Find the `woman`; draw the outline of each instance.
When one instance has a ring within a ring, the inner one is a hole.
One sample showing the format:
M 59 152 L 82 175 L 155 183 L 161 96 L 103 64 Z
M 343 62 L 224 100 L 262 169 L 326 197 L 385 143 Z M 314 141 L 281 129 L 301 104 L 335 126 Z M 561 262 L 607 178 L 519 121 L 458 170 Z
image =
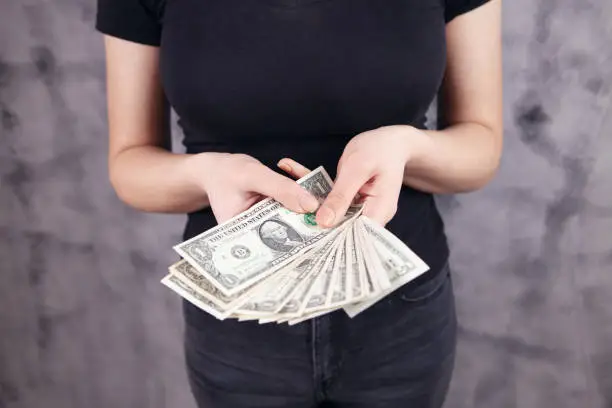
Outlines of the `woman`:
M 316 211 L 316 222 L 327 227 L 336 224 L 358 192 L 366 196 L 364 214 L 385 225 L 429 264 L 431 270 L 353 319 L 338 311 L 294 326 L 217 320 L 185 302 L 184 306 L 186 359 L 191 388 L 200 407 L 413 407 L 426 408 L 442 406 L 453 368 L 456 323 L 445 233 L 431 194 L 478 190 L 490 180 L 498 167 L 502 147 L 500 0 L 100 0 L 96 27 L 106 35 L 110 145 L 110 179 L 120 199 L 143 211 L 188 213 L 185 240 L 248 208 L 264 196 L 272 196 L 294 212 Z M 321 164 L 337 179 L 333 191 L 321 206 L 288 176 L 298 177 Z M 185 136 L 186 154 L 174 154 L 162 149 L 162 126 L 165 96 L 177 112 Z M 438 131 L 425 130 L 425 111 L 439 91 L 444 126 Z M 273 170 L 276 164 L 289 175 Z

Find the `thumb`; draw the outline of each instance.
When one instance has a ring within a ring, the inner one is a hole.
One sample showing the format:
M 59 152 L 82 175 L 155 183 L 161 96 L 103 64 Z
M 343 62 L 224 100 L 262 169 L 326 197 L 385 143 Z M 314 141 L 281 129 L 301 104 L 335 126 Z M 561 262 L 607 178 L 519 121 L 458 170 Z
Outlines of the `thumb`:
M 359 163 L 354 161 L 345 163 L 339 170 L 335 184 L 317 213 L 317 222 L 324 227 L 331 227 L 341 220 L 349 207 L 353 202 L 359 190 L 370 179 L 370 173 Z
M 248 188 L 252 191 L 273 198 L 291 211 L 303 213 L 304 212 L 313 212 L 318 208 L 319 204 L 318 200 L 311 194 L 293 180 L 289 178 L 279 174 L 265 166 L 261 165 L 252 171 L 249 177 L 249 184 Z

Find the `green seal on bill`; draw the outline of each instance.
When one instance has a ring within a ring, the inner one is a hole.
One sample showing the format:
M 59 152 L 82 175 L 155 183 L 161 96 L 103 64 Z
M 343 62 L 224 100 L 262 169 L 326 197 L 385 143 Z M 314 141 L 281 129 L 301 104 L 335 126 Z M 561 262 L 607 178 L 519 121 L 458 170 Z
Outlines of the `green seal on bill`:
M 315 226 L 317 225 L 316 220 L 316 214 L 314 213 L 306 213 L 308 214 L 304 214 L 304 222 L 308 225 Z

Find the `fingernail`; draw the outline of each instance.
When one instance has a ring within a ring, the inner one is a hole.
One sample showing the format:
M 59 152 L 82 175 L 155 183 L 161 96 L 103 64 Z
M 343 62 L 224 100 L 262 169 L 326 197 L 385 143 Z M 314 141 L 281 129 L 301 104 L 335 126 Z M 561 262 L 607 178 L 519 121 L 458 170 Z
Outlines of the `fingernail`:
M 323 206 L 319 211 L 318 214 L 319 218 L 320 216 L 321 224 L 325 226 L 329 226 L 333 225 L 335 218 L 335 212 L 331 208 L 327 206 Z
M 317 199 L 310 194 L 306 193 L 302 193 L 299 197 L 299 201 L 300 205 L 304 211 L 308 212 L 312 212 L 316 210 L 319 206 L 319 203 Z
M 283 170 L 287 172 L 291 172 L 292 170 L 291 166 L 284 162 L 281 161 L 277 163 L 277 166 Z

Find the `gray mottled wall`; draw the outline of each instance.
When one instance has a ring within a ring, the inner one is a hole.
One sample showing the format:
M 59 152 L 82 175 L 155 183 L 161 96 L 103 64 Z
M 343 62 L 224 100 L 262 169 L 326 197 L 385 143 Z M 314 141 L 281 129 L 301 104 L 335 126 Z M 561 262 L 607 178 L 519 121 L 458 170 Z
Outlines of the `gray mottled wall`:
M 140 214 L 119 204 L 106 179 L 106 139 L 101 38 L 92 30 L 93 0 L 1 0 L 0 5 L 0 408 L 193 407 L 183 374 L 178 299 L 158 283 L 173 255 L 169 249 L 179 238 L 183 217 Z M 454 249 L 455 278 L 461 322 L 461 338 L 456 373 L 447 406 L 453 408 L 612 408 L 612 2 L 605 0 L 507 0 L 504 17 L 506 150 L 498 179 L 482 192 L 440 200 Z

